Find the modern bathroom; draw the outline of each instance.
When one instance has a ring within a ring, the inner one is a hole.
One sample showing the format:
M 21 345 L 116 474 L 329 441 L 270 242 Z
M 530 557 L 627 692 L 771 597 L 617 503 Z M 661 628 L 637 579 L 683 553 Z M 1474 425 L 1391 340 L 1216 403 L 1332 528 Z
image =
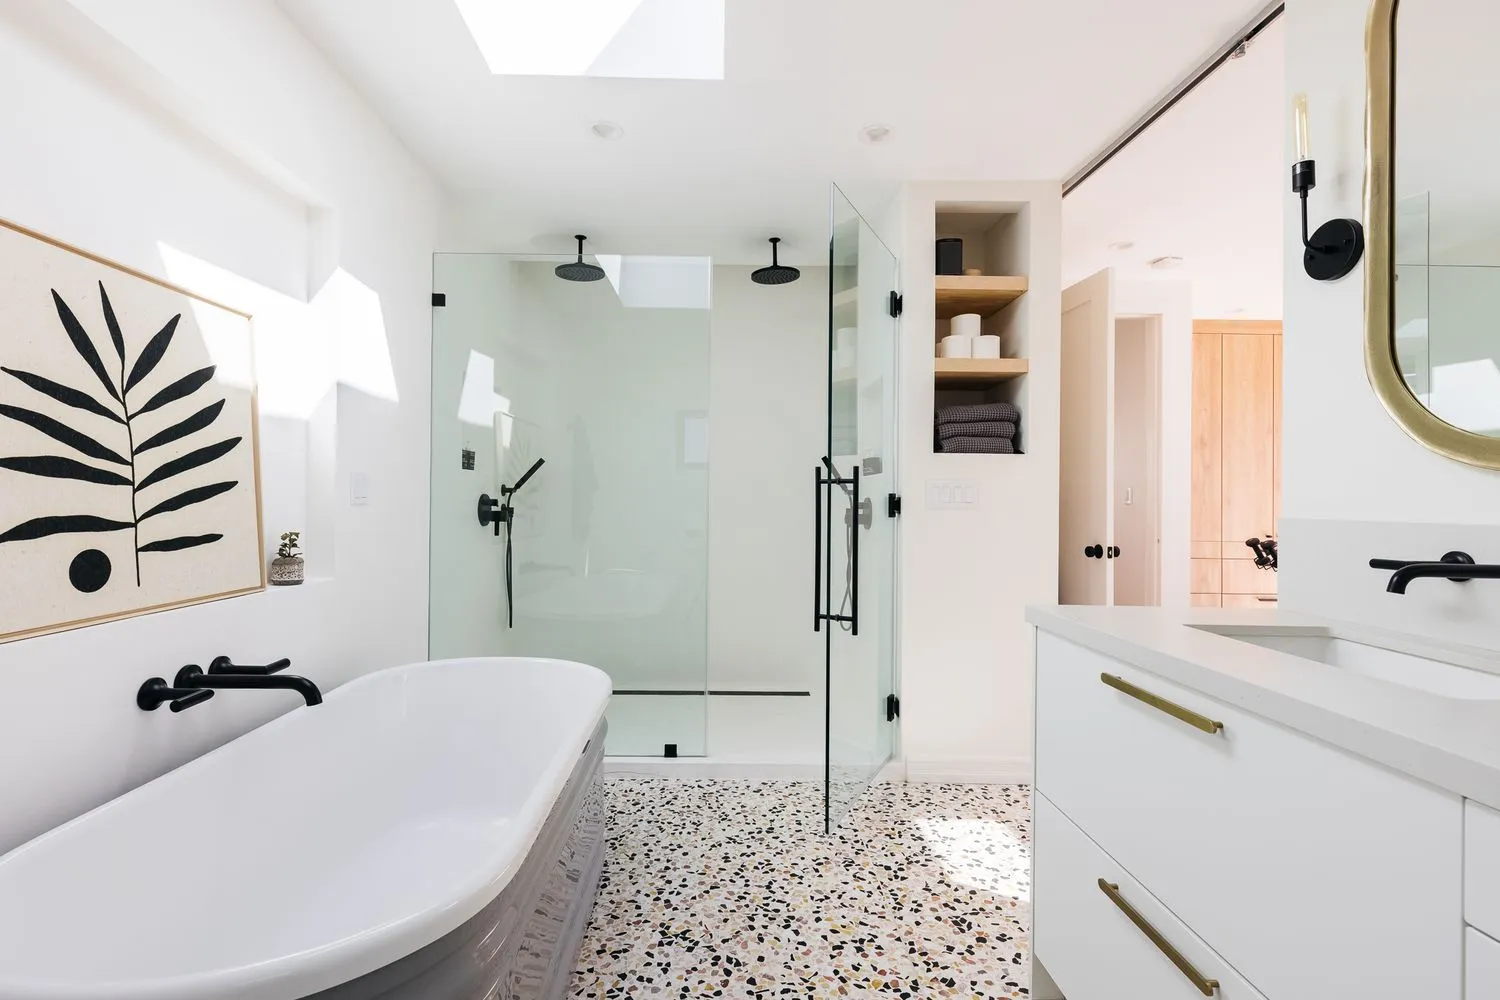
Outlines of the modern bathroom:
M 1500 999 L 1500 344 L 1491 334 L 1497 194 L 1482 117 L 1500 98 L 1487 50 L 1500 13 L 1477 0 L 1065 0 L 1050 4 L 738 0 L 230 0 L 8 0 L 0 11 L 0 571 L 0 1000 L 564 1000 L 871 996 L 1035 1000 Z

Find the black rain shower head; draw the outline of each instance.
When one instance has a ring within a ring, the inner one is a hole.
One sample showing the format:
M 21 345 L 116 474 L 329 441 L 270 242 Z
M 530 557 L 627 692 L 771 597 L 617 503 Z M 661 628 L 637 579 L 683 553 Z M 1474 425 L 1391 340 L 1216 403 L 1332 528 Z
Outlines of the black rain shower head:
M 800 276 L 800 270 L 794 267 L 779 265 L 778 245 L 781 240 L 778 236 L 769 239 L 772 246 L 773 254 L 773 261 L 772 265 L 758 269 L 752 273 L 751 278 L 755 283 L 765 285 L 779 285 L 786 284 L 796 281 Z
M 576 262 L 571 262 L 559 265 L 555 269 L 555 275 L 564 280 L 582 282 L 591 282 L 603 279 L 606 275 L 602 267 L 595 264 L 586 263 L 583 259 L 583 245 L 587 237 L 582 235 L 576 235 L 575 238 L 578 242 L 578 256 Z

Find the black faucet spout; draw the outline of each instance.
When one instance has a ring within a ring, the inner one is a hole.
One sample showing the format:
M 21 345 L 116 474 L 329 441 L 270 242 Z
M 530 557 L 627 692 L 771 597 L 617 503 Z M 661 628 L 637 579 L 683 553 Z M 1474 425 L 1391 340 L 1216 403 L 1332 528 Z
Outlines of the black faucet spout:
M 1447 563 L 1434 562 L 1430 563 L 1412 563 L 1395 570 L 1386 586 L 1389 593 L 1404 594 L 1412 580 L 1427 578 L 1447 578 L 1455 582 L 1467 582 L 1474 579 L 1500 579 L 1500 565 L 1476 565 L 1463 567 L 1460 575 L 1455 576 L 1455 565 Z
M 1391 570 L 1392 574 L 1386 588 L 1389 593 L 1405 594 L 1412 580 L 1428 578 L 1444 578 L 1456 583 L 1465 583 L 1475 579 L 1500 579 L 1500 564 L 1476 564 L 1471 556 L 1463 552 L 1454 551 L 1445 554 L 1439 561 L 1403 561 L 1384 559 L 1370 559 L 1370 568 Z
M 174 687 L 180 689 L 229 690 L 290 690 L 300 694 L 307 706 L 320 705 L 323 700 L 320 690 L 313 681 L 303 677 L 284 674 L 249 674 L 222 672 L 205 673 L 197 665 L 188 665 L 179 670 L 174 680 Z

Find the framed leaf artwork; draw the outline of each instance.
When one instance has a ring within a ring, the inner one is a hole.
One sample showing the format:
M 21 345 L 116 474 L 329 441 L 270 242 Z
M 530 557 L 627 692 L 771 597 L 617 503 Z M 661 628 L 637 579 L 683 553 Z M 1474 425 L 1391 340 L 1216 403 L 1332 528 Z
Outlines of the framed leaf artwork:
M 0 219 L 0 642 L 257 591 L 265 587 L 251 319 L 248 315 Z

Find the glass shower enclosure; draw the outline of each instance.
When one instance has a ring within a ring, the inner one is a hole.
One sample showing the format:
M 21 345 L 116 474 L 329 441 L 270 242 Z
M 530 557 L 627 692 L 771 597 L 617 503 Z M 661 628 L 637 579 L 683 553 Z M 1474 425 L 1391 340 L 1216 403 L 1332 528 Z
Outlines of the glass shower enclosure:
M 733 728 L 741 762 L 749 740 L 784 741 L 766 746 L 763 760 L 788 763 L 789 732 L 800 733 L 798 765 L 822 771 L 826 825 L 832 829 L 896 752 L 896 259 L 839 189 L 832 189 L 827 265 L 807 266 L 799 286 L 768 288 L 750 283 L 748 266 L 720 266 L 705 257 L 595 257 L 598 270 L 570 266 L 575 255 L 438 253 L 434 260 L 430 645 L 432 659 L 513 656 L 575 660 L 599 667 L 612 677 L 607 752 L 611 757 L 703 757 Z M 743 490 L 773 477 L 785 502 L 776 521 L 790 530 L 803 510 L 807 526 L 777 542 L 786 564 L 725 565 L 747 559 L 743 544 L 709 544 L 762 530 L 745 505 L 764 503 Z M 743 448 L 710 455 L 710 411 L 735 433 L 771 442 L 797 441 L 809 461 L 816 454 L 814 504 L 804 508 L 806 466 L 790 452 L 780 467 L 744 466 Z M 711 399 L 710 385 L 745 387 L 747 356 L 759 372 L 795 363 L 805 379 L 797 397 L 803 407 L 762 407 L 754 391 Z M 764 604 L 782 609 L 768 618 L 754 601 L 756 591 L 807 588 L 813 620 L 787 614 L 800 600 Z M 745 616 L 788 640 L 743 651 Z M 758 662 L 762 650 L 797 650 L 789 662 Z M 716 374 L 710 349 L 716 328 L 726 350 Z M 711 496 L 726 504 L 711 534 Z M 772 322 L 781 336 L 754 335 Z M 799 394 L 826 387 L 826 400 Z

